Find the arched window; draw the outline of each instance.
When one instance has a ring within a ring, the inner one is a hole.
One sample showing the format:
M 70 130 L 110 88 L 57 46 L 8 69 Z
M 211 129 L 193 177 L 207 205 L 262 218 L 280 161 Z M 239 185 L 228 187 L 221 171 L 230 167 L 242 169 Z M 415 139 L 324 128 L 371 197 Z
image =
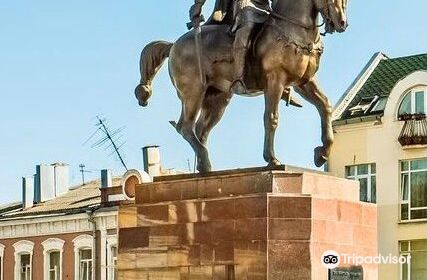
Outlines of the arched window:
M 63 248 L 65 241 L 57 238 L 49 238 L 41 243 L 43 247 L 44 263 L 44 280 L 62 280 L 62 262 Z
M 406 92 L 401 102 L 399 107 L 398 114 L 399 119 L 405 118 L 405 116 L 417 115 L 426 114 L 427 107 L 426 86 L 420 87 L 415 87 Z
M 75 261 L 75 280 L 93 280 L 93 265 L 94 265 L 93 261 L 94 257 L 93 246 L 93 237 L 85 234 L 86 235 L 81 235 L 77 237 L 73 240 L 74 245 Z
M 33 242 L 25 240 L 17 241 L 13 246 L 15 250 L 15 267 L 14 280 L 32 280 L 32 260 L 34 244 Z

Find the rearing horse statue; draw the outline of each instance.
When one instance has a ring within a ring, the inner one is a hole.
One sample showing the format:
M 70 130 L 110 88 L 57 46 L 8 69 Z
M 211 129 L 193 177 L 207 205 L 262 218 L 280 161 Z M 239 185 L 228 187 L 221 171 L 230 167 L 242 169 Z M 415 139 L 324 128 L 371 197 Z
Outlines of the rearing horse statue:
M 272 12 L 254 40 L 252 52 L 247 59 L 245 82 L 250 96 L 264 94 L 265 104 L 264 122 L 265 132 L 263 157 L 269 166 L 281 165 L 274 152 L 274 139 L 279 117 L 279 104 L 285 90 L 291 86 L 305 99 L 316 107 L 321 119 L 322 146 L 314 149 L 314 162 L 319 168 L 327 161 L 333 141 L 333 134 L 331 120 L 332 107 L 328 99 L 319 87 L 316 76 L 323 50 L 318 23 L 319 13 L 323 18 L 328 32 L 345 32 L 347 25 L 346 8 L 348 0 L 273 0 Z M 141 73 L 141 80 L 134 92 L 141 106 L 146 106 L 152 90 L 152 81 L 165 59 L 169 56 L 169 71 L 172 82 L 182 103 L 182 110 L 179 120 L 174 127 L 192 147 L 197 157 L 197 168 L 199 172 L 209 172 L 211 168 L 207 146 L 208 134 L 220 120 L 232 96 L 229 90 L 233 79 L 232 62 L 233 64 L 232 49 L 233 38 L 228 32 L 230 26 L 220 25 L 202 25 L 202 55 L 201 67 L 203 67 L 204 79 L 198 79 L 200 72 L 193 31 L 187 32 L 174 43 L 156 41 L 147 45 L 142 52 L 140 61 Z

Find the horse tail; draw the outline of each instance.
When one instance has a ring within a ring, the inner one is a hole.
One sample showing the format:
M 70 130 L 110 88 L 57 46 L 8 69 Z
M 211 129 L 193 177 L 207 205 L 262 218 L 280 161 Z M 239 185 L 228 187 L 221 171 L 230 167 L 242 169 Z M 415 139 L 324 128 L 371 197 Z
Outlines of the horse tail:
M 154 41 L 145 46 L 141 53 L 140 62 L 140 70 L 141 78 L 140 83 L 135 89 L 135 95 L 138 100 L 140 106 L 144 106 L 144 107 L 148 105 L 148 100 L 152 94 L 152 82 L 159 69 L 160 69 L 164 61 L 169 55 L 173 43 L 162 41 Z

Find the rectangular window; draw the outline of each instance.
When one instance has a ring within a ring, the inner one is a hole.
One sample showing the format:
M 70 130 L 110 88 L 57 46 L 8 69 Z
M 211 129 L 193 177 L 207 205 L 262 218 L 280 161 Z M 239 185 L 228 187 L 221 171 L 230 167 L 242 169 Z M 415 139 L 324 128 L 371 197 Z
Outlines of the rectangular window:
M 427 158 L 422 159 L 418 159 L 405 161 L 401 161 L 400 166 L 401 173 L 400 186 L 400 220 L 410 220 L 423 219 L 427 218 Z
M 49 253 L 49 280 L 59 280 L 61 271 L 60 268 L 60 252 L 58 251 L 54 251 Z
M 108 280 L 116 280 L 118 279 L 117 274 L 117 248 L 116 246 L 112 246 L 110 250 L 110 254 L 108 262 L 108 267 L 107 265 L 108 271 Z
M 405 257 L 407 261 L 403 264 L 401 264 L 401 280 L 427 279 L 427 239 L 422 240 L 400 241 L 400 255 Z
M 424 109 L 425 104 L 424 97 L 425 99 L 425 95 L 423 91 L 419 91 L 415 93 L 415 113 L 420 114 L 421 114 L 425 113 L 425 107 Z
M 376 164 L 374 163 L 372 164 L 365 164 L 349 166 L 346 166 L 346 178 L 360 181 L 360 201 L 376 203 Z
M 92 280 L 92 250 L 90 249 L 83 249 L 79 251 L 79 280 Z
M 30 254 L 24 254 L 20 255 L 20 280 L 31 280 L 31 258 Z

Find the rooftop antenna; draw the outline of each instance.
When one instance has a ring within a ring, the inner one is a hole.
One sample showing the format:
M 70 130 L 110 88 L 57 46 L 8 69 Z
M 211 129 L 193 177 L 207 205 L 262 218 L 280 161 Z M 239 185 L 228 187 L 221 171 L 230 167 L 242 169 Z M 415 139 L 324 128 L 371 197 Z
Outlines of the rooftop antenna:
M 85 185 L 85 178 L 84 174 L 86 173 L 90 173 L 92 171 L 89 171 L 85 170 L 85 166 L 86 167 L 83 163 L 79 165 L 80 170 L 82 178 L 82 185 Z
M 96 122 L 97 130 L 83 143 L 85 144 L 95 136 L 100 130 L 103 136 L 92 144 L 91 148 L 100 147 L 104 146 L 103 150 L 105 151 L 109 149 L 113 149 L 109 155 L 116 154 L 122 165 L 127 171 L 128 169 L 122 156 L 120 152 L 120 148 L 126 143 L 124 142 L 118 142 L 122 137 L 121 133 L 125 127 L 121 127 L 112 131 L 111 132 L 106 123 L 106 119 L 102 119 L 97 115 L 97 124 Z

